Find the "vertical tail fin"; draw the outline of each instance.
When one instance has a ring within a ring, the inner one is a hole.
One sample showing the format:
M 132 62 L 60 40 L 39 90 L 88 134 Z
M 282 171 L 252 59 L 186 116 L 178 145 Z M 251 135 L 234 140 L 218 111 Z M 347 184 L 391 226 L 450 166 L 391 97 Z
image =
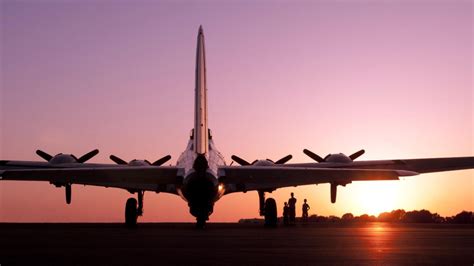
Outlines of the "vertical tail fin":
M 208 144 L 208 134 L 207 107 L 207 97 L 206 74 L 205 52 L 204 45 L 204 36 L 202 26 L 200 26 L 197 41 L 196 69 L 195 94 L 195 115 L 194 138 L 194 146 L 196 153 L 201 154 L 207 154 L 209 145 Z

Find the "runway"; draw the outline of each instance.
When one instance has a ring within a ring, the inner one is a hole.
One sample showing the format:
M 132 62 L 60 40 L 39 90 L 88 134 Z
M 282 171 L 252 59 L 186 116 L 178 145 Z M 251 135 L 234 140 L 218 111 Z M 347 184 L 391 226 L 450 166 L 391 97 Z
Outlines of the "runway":
M 165 264 L 192 265 L 247 265 L 264 264 L 278 265 L 351 264 L 453 264 L 474 265 L 474 225 L 435 225 L 427 224 L 407 225 L 380 223 L 373 223 L 357 225 L 326 224 L 300 225 L 293 227 L 281 227 L 274 229 L 265 229 L 260 224 L 210 223 L 205 230 L 196 230 L 192 224 L 155 223 L 157 224 L 140 224 L 138 228 L 132 230 L 126 228 L 121 224 L 0 224 L 0 265 L 123 265 L 161 265 Z

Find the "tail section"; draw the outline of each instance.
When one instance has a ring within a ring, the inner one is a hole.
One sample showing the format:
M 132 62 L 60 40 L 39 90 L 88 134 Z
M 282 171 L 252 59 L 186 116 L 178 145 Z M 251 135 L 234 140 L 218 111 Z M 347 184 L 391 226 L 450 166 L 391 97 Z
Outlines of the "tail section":
M 197 154 L 207 154 L 209 147 L 208 141 L 209 141 L 208 131 L 207 108 L 207 97 L 206 74 L 205 52 L 204 43 L 204 36 L 202 26 L 200 26 L 198 35 L 197 44 L 196 66 L 196 70 L 195 97 L 195 115 L 194 138 L 194 147 Z

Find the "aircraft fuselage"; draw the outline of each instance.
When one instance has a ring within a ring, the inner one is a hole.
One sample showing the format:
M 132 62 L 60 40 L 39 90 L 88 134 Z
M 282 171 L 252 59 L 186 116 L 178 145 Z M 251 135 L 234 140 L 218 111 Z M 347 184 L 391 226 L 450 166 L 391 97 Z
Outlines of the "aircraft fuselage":
M 224 195 L 225 191 L 225 187 L 219 184 L 218 179 L 218 167 L 226 164 L 221 153 L 217 150 L 212 139 L 210 132 L 208 141 L 209 149 L 206 154 L 199 154 L 194 151 L 194 135 L 192 131 L 190 139 L 186 148 L 177 161 L 177 166 L 181 167 L 185 169 L 184 174 L 183 185 L 176 188 L 177 193 L 187 202 L 190 209 L 190 213 L 198 219 L 203 219 L 207 220 L 209 216 L 213 211 L 214 203 Z

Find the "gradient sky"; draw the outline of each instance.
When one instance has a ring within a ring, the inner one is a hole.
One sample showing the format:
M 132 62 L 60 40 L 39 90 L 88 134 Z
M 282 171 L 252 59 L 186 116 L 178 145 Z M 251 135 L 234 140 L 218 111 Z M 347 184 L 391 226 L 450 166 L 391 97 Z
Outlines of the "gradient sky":
M 98 147 L 101 152 L 92 162 L 110 162 L 108 155 L 114 154 L 127 160 L 145 158 L 151 161 L 170 153 L 174 164 L 184 148 L 193 124 L 193 99 L 196 38 L 199 25 L 203 24 L 206 41 L 209 105 L 209 121 L 216 144 L 229 162 L 233 153 L 249 160 L 270 158 L 274 160 L 291 153 L 295 158 L 290 162 L 311 162 L 301 151 L 307 148 L 321 155 L 339 152 L 349 154 L 363 148 L 367 151 L 359 160 L 465 156 L 474 156 L 473 112 L 473 1 L 325 1 L 299 2 L 273 1 L 243 2 L 162 1 L 3 1 L 0 5 L 1 47 L 0 60 L 0 159 L 42 160 L 33 153 L 39 148 L 53 154 L 61 152 L 79 155 Z M 430 174 L 405 178 L 401 181 L 360 182 L 339 188 L 337 204 L 330 204 L 328 185 L 280 189 L 272 193 L 280 207 L 292 190 L 300 202 L 307 197 L 312 212 L 321 215 L 341 215 L 346 212 L 375 214 L 397 208 L 409 210 L 426 208 L 446 216 L 474 208 L 474 170 Z M 47 183 L 25 182 L 1 182 L 0 187 L 0 221 L 122 221 L 128 192 L 110 188 L 73 186 L 73 205 L 65 205 L 64 189 L 58 189 Z M 140 221 L 193 221 L 185 202 L 177 196 L 147 192 L 145 196 L 145 215 Z M 258 216 L 258 197 L 256 192 L 230 194 L 217 202 L 210 221 L 229 221 Z

